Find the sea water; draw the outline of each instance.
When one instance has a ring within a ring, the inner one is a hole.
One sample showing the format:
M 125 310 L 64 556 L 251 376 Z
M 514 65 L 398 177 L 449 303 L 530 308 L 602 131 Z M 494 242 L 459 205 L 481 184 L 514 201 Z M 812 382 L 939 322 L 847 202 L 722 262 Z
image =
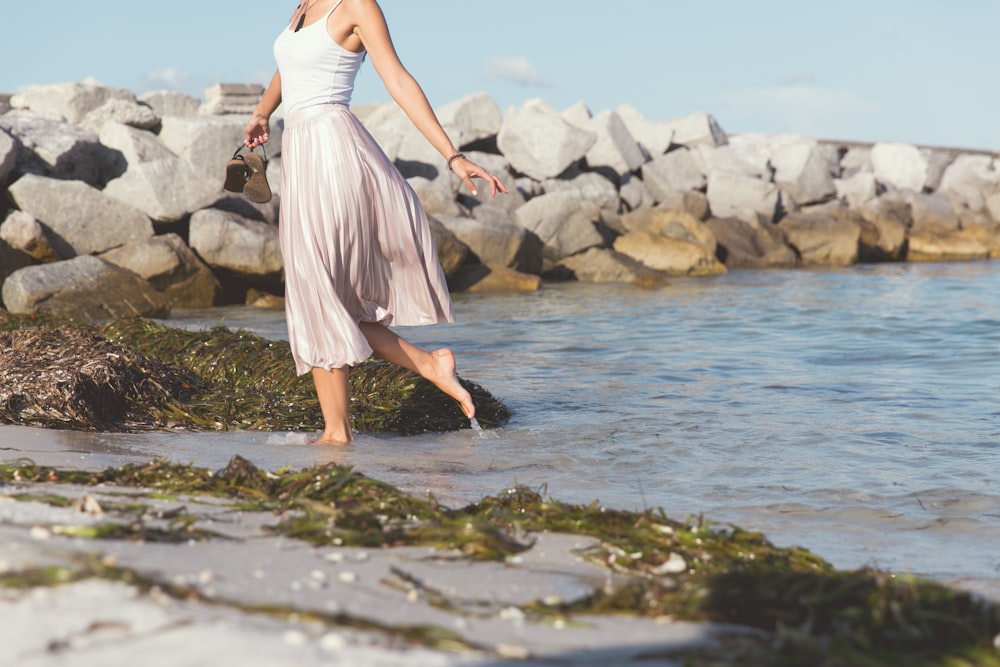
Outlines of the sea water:
M 471 502 L 518 484 L 541 490 L 559 500 L 628 509 L 660 507 L 675 520 L 701 514 L 710 521 L 763 531 L 775 544 L 804 546 L 842 568 L 870 566 L 931 577 L 1000 598 L 1000 491 L 995 480 L 1000 459 L 1000 262 L 893 264 L 833 270 L 736 271 L 714 278 L 677 279 L 665 287 L 643 288 L 621 285 L 549 284 L 534 294 L 455 294 L 457 323 L 398 330 L 419 345 L 453 347 L 461 376 L 482 385 L 512 409 L 512 421 L 496 429 L 403 437 L 361 434 L 351 447 L 308 447 L 309 434 L 75 434 L 43 432 L 50 446 L 111 452 L 117 457 L 161 455 L 220 466 L 236 452 L 270 467 L 336 461 L 420 495 L 429 494 L 450 505 Z M 222 325 L 252 329 L 271 339 L 286 337 L 282 312 L 231 308 L 175 313 L 169 323 L 190 328 Z M 34 436 L 39 432 L 0 427 L 0 439 Z

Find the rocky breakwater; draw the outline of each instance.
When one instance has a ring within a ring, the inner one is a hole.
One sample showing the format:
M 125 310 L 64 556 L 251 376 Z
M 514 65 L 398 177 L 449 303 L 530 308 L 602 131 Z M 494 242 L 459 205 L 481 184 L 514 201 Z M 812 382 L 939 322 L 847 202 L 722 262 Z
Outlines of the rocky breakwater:
M 863 262 L 987 259 L 1000 253 L 1000 164 L 993 153 L 925 148 L 904 144 L 844 145 L 791 135 L 726 134 L 711 115 L 704 113 L 654 123 L 629 106 L 593 113 L 582 103 L 560 112 L 538 99 L 502 112 L 490 96 L 481 92 L 438 108 L 442 123 L 464 152 L 499 175 L 511 188 L 510 194 L 492 200 L 485 191 L 471 196 L 395 104 L 360 106 L 354 110 L 407 177 L 431 216 L 441 261 L 453 290 L 538 289 L 544 280 L 573 280 L 656 285 L 672 277 L 711 275 L 742 267 L 843 266 Z M 283 120 L 273 118 L 268 173 L 276 198 L 262 206 L 222 190 L 223 165 L 242 141 L 244 123 L 262 89 L 258 86 L 221 84 L 205 92 L 206 102 L 174 92 L 135 93 L 90 82 L 36 86 L 12 96 L 0 111 L 0 177 L 7 195 L 0 199 L 0 271 L 3 304 L 9 311 L 104 319 L 129 315 L 164 316 L 173 307 L 197 307 L 225 303 L 279 304 L 284 272 L 277 242 L 278 172 Z

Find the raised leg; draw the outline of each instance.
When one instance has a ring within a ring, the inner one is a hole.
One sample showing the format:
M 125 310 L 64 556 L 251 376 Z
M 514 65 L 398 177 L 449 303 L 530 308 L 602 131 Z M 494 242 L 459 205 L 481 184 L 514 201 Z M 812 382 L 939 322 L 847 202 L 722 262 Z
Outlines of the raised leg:
M 328 444 L 341 445 L 350 443 L 354 440 L 349 418 L 349 367 L 344 367 L 331 370 L 312 368 L 312 374 L 326 427 L 322 435 L 314 444 Z
M 475 416 L 475 407 L 471 395 L 461 384 L 456 375 L 456 363 L 451 349 L 443 348 L 429 352 L 411 343 L 386 327 L 376 323 L 362 322 L 359 327 L 378 357 L 401 366 L 417 373 L 435 385 L 443 392 L 456 400 L 467 417 L 471 418 Z

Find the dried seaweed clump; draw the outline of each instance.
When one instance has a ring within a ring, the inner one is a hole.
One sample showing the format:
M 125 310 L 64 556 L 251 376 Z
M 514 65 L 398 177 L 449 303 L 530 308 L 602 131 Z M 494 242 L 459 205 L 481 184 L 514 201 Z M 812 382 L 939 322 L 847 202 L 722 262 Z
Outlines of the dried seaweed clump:
M 61 326 L 53 329 L 40 328 L 0 331 L 0 422 L 68 429 L 114 431 L 149 423 L 155 411 L 171 400 L 184 400 L 199 384 L 198 378 L 189 371 L 146 356 L 133 348 L 114 343 L 91 331 L 71 326 Z

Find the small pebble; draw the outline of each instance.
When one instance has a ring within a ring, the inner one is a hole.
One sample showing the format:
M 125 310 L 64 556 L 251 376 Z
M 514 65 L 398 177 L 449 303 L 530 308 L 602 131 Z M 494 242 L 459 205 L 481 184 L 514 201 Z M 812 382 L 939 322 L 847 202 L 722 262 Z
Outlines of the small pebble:
M 339 573 L 338 578 L 341 582 L 348 583 L 352 583 L 356 582 L 358 578 L 356 574 L 351 572 L 346 571 Z
M 343 554 L 339 552 L 332 552 L 324 555 L 324 559 L 330 562 L 334 562 L 336 563 L 343 562 L 344 558 Z
M 308 639 L 306 635 L 302 632 L 297 630 L 289 630 L 284 633 L 283 636 L 285 643 L 291 646 L 301 646 L 305 645 Z
M 326 581 L 327 577 L 325 572 L 317 569 L 312 571 L 311 574 L 312 579 L 322 582 Z
M 45 527 L 41 526 L 33 526 L 30 530 L 29 534 L 32 539 L 39 540 L 46 540 L 51 538 L 52 534 L 51 530 Z
M 331 652 L 335 652 L 344 649 L 347 645 L 347 640 L 342 636 L 334 633 L 330 633 L 325 635 L 320 639 L 319 644 L 324 651 Z
M 211 582 L 215 579 L 214 573 L 210 570 L 205 569 L 201 572 L 198 577 L 198 581 L 202 584 L 207 584 Z

